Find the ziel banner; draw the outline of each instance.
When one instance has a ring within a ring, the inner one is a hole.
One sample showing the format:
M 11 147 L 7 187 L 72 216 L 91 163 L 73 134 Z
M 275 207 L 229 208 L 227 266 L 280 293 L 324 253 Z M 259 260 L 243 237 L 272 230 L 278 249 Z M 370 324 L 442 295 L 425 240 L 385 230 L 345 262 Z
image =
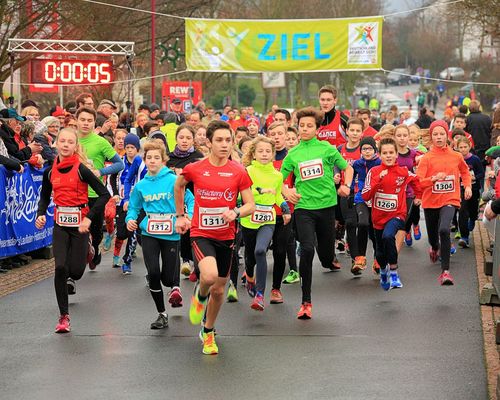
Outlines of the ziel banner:
M 369 17 L 365 18 L 314 20 L 226 20 L 186 19 L 186 60 L 188 69 L 194 71 L 247 72 L 286 71 L 316 71 L 367 70 L 380 69 L 382 65 L 382 17 Z
M 52 242 L 53 220 L 53 204 L 48 208 L 46 226 L 41 230 L 36 229 L 35 222 L 44 170 L 38 170 L 25 163 L 25 171 L 21 174 L 11 172 L 0 166 L 0 258 L 12 256 L 32 251 L 44 247 L 49 246 Z

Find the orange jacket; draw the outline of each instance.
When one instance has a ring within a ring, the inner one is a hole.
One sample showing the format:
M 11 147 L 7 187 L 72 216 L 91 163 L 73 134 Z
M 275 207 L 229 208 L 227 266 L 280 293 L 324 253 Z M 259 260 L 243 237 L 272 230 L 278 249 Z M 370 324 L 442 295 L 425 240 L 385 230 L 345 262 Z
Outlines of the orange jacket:
M 452 205 L 460 208 L 461 197 L 460 194 L 460 177 L 464 187 L 471 187 L 471 178 L 468 167 L 461 154 L 454 151 L 449 147 L 440 148 L 432 146 L 430 151 L 424 154 L 420 161 L 417 170 L 417 175 L 420 179 L 420 183 L 423 191 L 422 198 L 422 208 L 440 208 L 447 205 Z M 431 178 L 442 171 L 446 174 L 445 179 L 433 182 Z

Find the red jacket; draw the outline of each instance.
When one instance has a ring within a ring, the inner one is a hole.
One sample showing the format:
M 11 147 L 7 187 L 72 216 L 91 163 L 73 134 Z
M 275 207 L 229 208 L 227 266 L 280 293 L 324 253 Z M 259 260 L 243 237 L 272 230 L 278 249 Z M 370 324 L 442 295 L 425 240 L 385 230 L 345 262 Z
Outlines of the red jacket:
M 405 221 L 407 215 L 406 196 L 407 185 L 409 185 L 413 188 L 416 198 L 420 199 L 422 194 L 418 179 L 416 175 L 408 171 L 407 167 L 400 167 L 399 165 L 387 166 L 383 164 L 372 168 L 368 173 L 362 193 L 362 198 L 372 208 L 372 221 L 375 229 L 383 229 L 386 223 L 393 218 L 398 218 Z M 385 170 L 389 172 L 382 178 L 380 178 L 380 173 Z

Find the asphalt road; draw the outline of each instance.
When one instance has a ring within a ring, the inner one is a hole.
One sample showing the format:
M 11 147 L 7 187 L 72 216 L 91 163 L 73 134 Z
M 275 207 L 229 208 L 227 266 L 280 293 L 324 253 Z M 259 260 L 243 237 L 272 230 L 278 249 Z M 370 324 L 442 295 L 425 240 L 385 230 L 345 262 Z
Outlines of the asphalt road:
M 170 326 L 164 331 L 151 331 L 149 326 L 157 314 L 143 277 L 145 271 L 140 254 L 135 262 L 132 275 L 123 277 L 120 271 L 111 268 L 111 254 L 107 254 L 96 272 L 87 272 L 77 284 L 77 294 L 71 297 L 72 332 L 64 335 L 53 334 L 58 314 L 52 279 L 46 280 L 0 299 L 0 396 L 1 400 L 20 399 L 331 399 L 433 399 L 473 400 L 488 399 L 474 253 L 474 249 L 460 250 L 452 258 L 452 269 L 456 282 L 454 287 L 439 287 L 437 280 L 439 265 L 430 265 L 424 236 L 413 248 L 404 248 L 400 258 L 400 268 L 404 289 L 383 292 L 370 270 L 360 278 L 353 278 L 347 267 L 347 257 L 339 257 L 345 266 L 343 271 L 324 273 L 316 261 L 313 279 L 313 320 L 299 321 L 295 317 L 300 301 L 300 286 L 284 286 L 285 304 L 268 305 L 263 314 L 249 309 L 250 299 L 240 287 L 240 303 L 224 304 L 217 326 L 220 355 L 202 356 L 197 327 L 190 325 L 187 314 L 193 284 L 186 280 L 181 283 L 186 305 L 179 309 L 169 309 Z

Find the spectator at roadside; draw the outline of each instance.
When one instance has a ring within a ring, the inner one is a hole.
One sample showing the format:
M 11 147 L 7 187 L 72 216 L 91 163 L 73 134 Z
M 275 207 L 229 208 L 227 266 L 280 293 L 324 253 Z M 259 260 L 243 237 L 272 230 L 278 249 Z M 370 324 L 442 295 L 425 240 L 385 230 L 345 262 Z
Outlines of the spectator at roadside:
M 470 114 L 468 116 L 465 131 L 471 134 L 475 144 L 476 155 L 483 161 L 486 150 L 491 146 L 492 120 L 488 115 L 482 113 L 480 109 L 480 103 L 476 100 L 472 100 L 469 105 Z
M 20 161 L 28 161 L 32 155 L 40 154 L 42 150 L 42 146 L 40 144 L 32 142 L 25 146 L 21 149 L 19 144 L 15 137 L 16 135 L 16 130 L 21 127 L 21 122 L 26 120 L 26 118 L 18 115 L 14 109 L 5 109 L 0 111 L 0 116 L 2 124 L 0 126 L 0 137 L 3 141 L 4 144 L 7 149 L 9 156 L 13 157 Z

